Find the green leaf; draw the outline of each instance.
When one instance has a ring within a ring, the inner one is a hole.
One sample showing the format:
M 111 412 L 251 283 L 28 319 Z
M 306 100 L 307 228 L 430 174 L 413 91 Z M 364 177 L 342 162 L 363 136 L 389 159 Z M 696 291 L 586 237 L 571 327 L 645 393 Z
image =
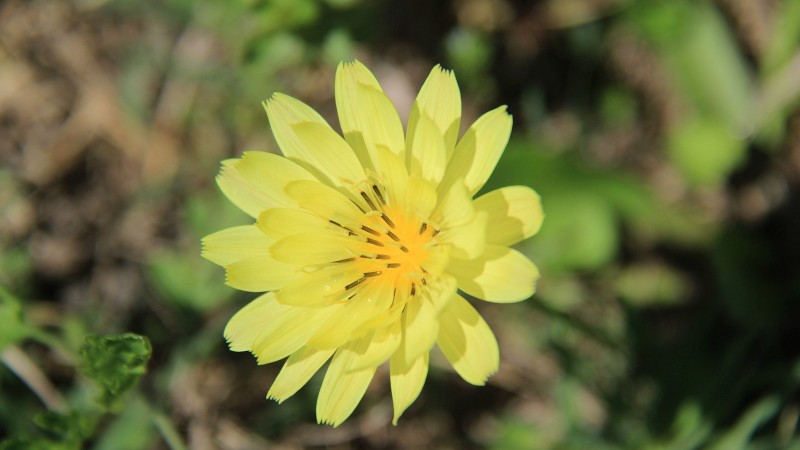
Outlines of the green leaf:
M 689 181 L 699 185 L 716 184 L 722 182 L 726 176 L 744 160 L 746 148 L 745 141 L 732 135 L 729 127 L 715 120 L 698 120 L 687 122 L 672 133 L 669 138 L 669 153 L 674 162 Z
M 86 337 L 83 345 L 80 350 L 81 362 L 80 369 L 82 373 L 96 382 L 101 390 L 98 401 L 106 407 L 112 408 L 121 397 L 135 386 L 146 370 L 146 364 L 151 355 L 151 346 L 149 341 L 146 337 L 129 333 L 121 335 L 90 335 Z
M 0 350 L 9 345 L 15 344 L 31 334 L 31 328 L 24 322 L 21 305 L 18 299 L 5 290 L 1 285 L 0 288 Z

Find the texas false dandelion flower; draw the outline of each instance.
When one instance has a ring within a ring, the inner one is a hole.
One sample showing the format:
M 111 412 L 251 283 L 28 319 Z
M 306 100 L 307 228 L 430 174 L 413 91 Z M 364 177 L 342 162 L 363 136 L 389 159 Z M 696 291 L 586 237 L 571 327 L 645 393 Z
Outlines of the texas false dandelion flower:
M 226 269 L 227 284 L 242 291 L 266 292 L 235 314 L 224 331 L 232 351 L 251 351 L 261 365 L 288 357 L 267 395 L 281 403 L 300 389 L 330 359 L 317 401 L 317 421 L 337 426 L 345 420 L 359 403 L 378 366 L 388 360 L 395 421 L 418 396 L 427 375 L 430 349 L 436 344 L 456 371 L 469 383 L 480 386 L 499 368 L 498 342 L 484 320 L 457 290 L 487 301 L 503 303 L 520 301 L 532 296 L 539 271 L 524 255 L 508 247 L 538 232 L 543 217 L 538 195 L 526 186 L 505 187 L 472 199 L 488 178 L 508 142 L 512 121 L 503 106 L 481 116 L 457 142 L 461 109 L 460 93 L 453 73 L 434 67 L 414 103 L 405 135 L 396 110 L 370 71 L 358 61 L 341 64 L 336 72 L 335 97 L 344 139 L 313 109 L 292 97 L 277 93 L 264 104 L 275 137 L 284 157 L 262 152 L 246 152 L 241 159 L 225 160 L 217 180 L 226 197 L 256 220 L 255 224 L 229 228 L 203 238 L 203 256 Z

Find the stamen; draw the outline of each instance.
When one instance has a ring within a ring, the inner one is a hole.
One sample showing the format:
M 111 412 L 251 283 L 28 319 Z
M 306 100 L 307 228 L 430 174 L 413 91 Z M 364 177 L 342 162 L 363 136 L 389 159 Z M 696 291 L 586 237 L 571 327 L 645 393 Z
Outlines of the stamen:
M 392 228 L 395 228 L 395 225 L 388 216 L 385 213 L 381 215 L 382 219 Z
M 368 272 L 363 274 L 365 278 L 366 277 L 375 277 L 381 275 L 382 272 L 380 271 L 375 271 L 373 272 Z
M 392 239 L 397 242 L 401 241 L 400 240 L 392 231 L 389 231 L 387 230 L 386 234 Z
M 413 296 L 416 294 L 416 288 L 415 284 L 412 283 L 411 288 L 410 295 Z
M 433 237 L 437 236 L 440 232 L 442 230 L 437 229 L 435 230 L 433 231 L 435 232 L 433 232 L 431 237 Z
M 363 277 L 345 286 L 345 290 L 349 290 L 353 288 L 363 282 L 366 278 L 367 277 Z M 348 298 L 348 301 L 351 297 L 352 299 L 352 296 Z
M 361 229 L 370 233 L 377 236 L 380 236 L 380 233 L 366 226 L 364 226 L 362 225 Z
M 365 192 L 361 191 L 360 193 L 361 197 L 365 200 L 372 209 L 377 211 L 377 209 L 372 201 L 369 197 Z
M 375 259 L 384 260 L 391 259 L 391 257 L 389 255 L 379 254 L 375 257 Z
M 367 212 L 355 201 L 351 198 L 350 199 L 350 200 L 361 212 L 366 214 Z M 362 193 L 363 195 L 363 192 Z
M 382 247 L 384 247 L 384 244 L 378 241 L 371 238 L 367 238 L 367 242 L 374 245 Z
M 340 259 L 342 260 L 333 261 L 333 263 L 339 263 L 350 262 L 355 260 L 355 257 L 349 257 L 351 258 Z
M 377 186 L 373 184 L 372 187 L 373 191 L 376 195 L 378 199 L 379 199 L 381 203 L 386 204 L 386 202 L 382 194 Z
M 407 253 L 409 252 L 408 248 L 403 245 L 401 245 L 400 248 L 403 252 Z
M 421 236 L 424 233 L 427 228 L 427 223 L 425 223 L 423 222 L 420 228 L 419 233 Z
M 401 266 L 401 264 L 399 263 L 389 263 L 388 265 L 387 263 L 387 268 L 396 268 Z

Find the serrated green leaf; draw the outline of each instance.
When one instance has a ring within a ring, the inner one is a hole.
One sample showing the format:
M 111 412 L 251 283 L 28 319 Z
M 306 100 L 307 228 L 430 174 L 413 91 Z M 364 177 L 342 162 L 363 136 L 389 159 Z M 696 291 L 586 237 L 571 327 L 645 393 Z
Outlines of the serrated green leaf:
M 120 335 L 90 335 L 86 337 L 83 345 L 80 350 L 81 362 L 80 369 L 82 373 L 97 383 L 100 388 L 100 394 L 98 400 L 106 407 L 111 408 L 123 395 L 134 387 L 146 370 L 146 365 L 151 355 L 152 349 L 149 341 L 146 337 L 130 333 Z

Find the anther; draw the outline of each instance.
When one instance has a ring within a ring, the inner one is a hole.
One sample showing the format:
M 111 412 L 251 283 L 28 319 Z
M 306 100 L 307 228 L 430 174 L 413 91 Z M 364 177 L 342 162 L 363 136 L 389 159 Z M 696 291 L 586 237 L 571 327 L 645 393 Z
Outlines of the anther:
M 401 245 L 400 248 L 403 252 L 407 253 L 409 252 L 408 248 L 403 245 Z
M 413 296 L 416 294 L 416 288 L 415 284 L 412 283 L 411 288 L 410 295 Z
M 387 268 L 396 268 L 401 266 L 401 264 L 399 263 L 389 263 L 388 265 L 387 263 Z
M 431 237 L 433 237 L 437 236 L 440 232 L 442 230 L 437 229 L 432 233 Z
M 381 215 L 382 219 L 392 228 L 395 228 L 395 225 L 388 216 L 385 213 Z
M 389 255 L 379 254 L 375 257 L 375 259 L 384 260 L 391 259 L 391 257 Z
M 356 259 L 354 257 L 350 257 L 350 258 L 343 259 L 335 261 L 333 262 L 336 263 L 341 263 L 353 261 Z
M 367 238 L 367 242 L 374 245 L 382 247 L 384 247 L 384 244 L 379 241 L 375 240 L 371 238 Z
M 380 236 L 380 233 L 366 226 L 364 226 L 362 225 L 361 229 L 370 233 L 377 236 Z
M 419 233 L 420 235 L 424 233 L 427 228 L 427 223 L 425 223 L 423 222 L 420 228 Z
M 373 191 L 381 202 L 381 203 L 386 204 L 386 202 L 382 195 L 382 194 L 377 186 L 373 184 L 372 187 Z
M 389 237 L 395 241 L 399 242 L 401 240 L 391 231 L 387 231 L 386 233 Z
M 380 271 L 375 271 L 373 272 L 368 272 L 363 274 L 365 278 L 366 277 L 375 277 L 381 275 L 382 272 Z
M 372 201 L 369 197 L 365 192 L 361 191 L 360 193 L 361 197 L 365 200 L 372 209 L 373 210 L 377 210 L 377 209 Z
M 361 278 L 345 286 L 345 290 L 349 290 L 353 288 L 362 282 L 367 278 L 365 277 L 361 277 Z

